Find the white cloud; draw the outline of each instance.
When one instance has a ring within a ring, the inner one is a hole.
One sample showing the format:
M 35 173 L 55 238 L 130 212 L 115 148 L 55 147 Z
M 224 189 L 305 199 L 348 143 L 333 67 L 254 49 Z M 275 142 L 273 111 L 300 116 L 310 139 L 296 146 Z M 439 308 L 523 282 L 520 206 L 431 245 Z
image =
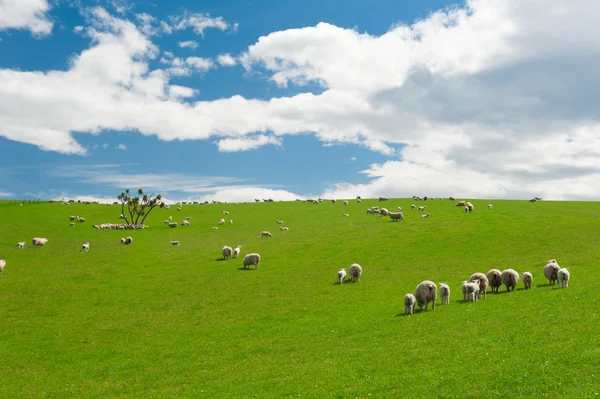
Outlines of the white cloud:
M 102 145 L 103 149 L 108 149 L 109 145 L 108 147 L 108 144 L 104 144 Z
M 0 189 L 0 197 L 10 197 L 14 196 L 14 193 L 13 193 L 6 191 L 1 191 Z
M 238 152 L 251 150 L 270 144 L 278 146 L 282 146 L 282 140 L 279 138 L 271 136 L 260 135 L 255 137 L 239 138 L 228 138 L 220 140 L 216 143 L 220 152 Z
M 228 53 L 224 53 L 226 54 L 220 54 L 217 58 L 217 62 L 222 66 L 233 66 L 236 64 L 236 60 Z
M 175 98 L 186 98 L 193 97 L 197 95 L 199 91 L 198 90 L 187 87 L 175 85 L 170 85 L 169 87 L 169 91 L 170 97 Z
M 47 0 L 0 0 L 0 31 L 8 29 L 26 29 L 36 36 L 44 36 L 50 34 L 54 25 L 49 19 L 47 13 L 50 9 L 50 5 Z
M 127 150 L 127 146 L 125 144 L 121 143 L 119 144 L 115 147 L 115 149 L 122 150 Z
M 206 29 L 213 28 L 225 31 L 230 25 L 221 17 L 212 18 L 209 14 L 195 13 L 186 12 L 181 15 L 170 17 L 170 24 L 166 24 L 165 31 L 169 32 L 173 30 L 184 30 L 190 28 L 197 34 L 203 36 Z
M 181 48 L 188 48 L 195 49 L 198 47 L 198 43 L 196 41 L 192 40 L 188 41 L 184 41 L 178 42 L 178 46 Z
M 293 201 L 297 199 L 302 199 L 304 198 L 286 190 L 279 190 L 257 187 L 233 187 L 229 188 L 224 188 L 217 191 L 213 194 L 205 195 L 200 197 L 200 201 L 209 201 L 234 202 L 252 202 L 256 199 L 264 200 L 265 199 L 272 199 L 275 201 Z
M 355 157 L 351 157 L 350 159 L 351 161 L 355 161 L 358 159 Z
M 177 57 L 172 59 L 161 58 L 160 63 L 162 64 L 169 65 L 169 67 L 166 71 L 173 76 L 190 76 L 195 71 L 201 73 L 206 72 L 214 66 L 213 60 L 200 57 L 188 57 L 185 59 Z

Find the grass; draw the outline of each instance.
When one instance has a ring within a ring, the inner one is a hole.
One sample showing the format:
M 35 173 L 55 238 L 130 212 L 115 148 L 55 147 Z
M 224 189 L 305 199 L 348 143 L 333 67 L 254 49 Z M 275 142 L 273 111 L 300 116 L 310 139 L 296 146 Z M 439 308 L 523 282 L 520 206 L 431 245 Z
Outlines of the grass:
M 404 208 L 404 223 L 364 212 L 378 201 L 312 205 L 300 202 L 188 205 L 182 211 L 157 209 L 145 221 L 152 227 L 142 231 L 97 231 L 91 224 L 118 221 L 119 208 L 102 205 L 32 203 L 23 205 L 0 201 L 0 258 L 8 260 L 0 286 L 0 396 L 8 398 L 183 398 L 425 398 L 475 398 L 490 397 L 545 398 L 597 398 L 600 393 L 600 282 L 598 264 L 600 241 L 600 202 L 541 202 L 472 200 L 477 210 L 468 215 L 448 201 L 426 201 L 430 219 L 420 219 L 408 199 L 392 199 L 384 205 Z M 521 281 L 515 293 L 490 294 L 476 303 L 462 303 L 459 285 L 475 271 L 487 272 L 491 268 L 533 272 L 533 290 L 524 291 Z M 404 317 L 402 298 L 424 279 L 449 283 L 452 291 L 450 305 Z M 572 271 L 569 289 L 548 286 L 541 269 L 550 257 Z M 262 257 L 259 270 L 242 270 L 241 259 L 222 261 L 220 250 L 223 245 L 242 246 L 242 255 L 257 251 Z M 357 261 L 365 270 L 360 283 L 337 285 L 336 271 Z M 177 221 L 192 215 L 191 226 L 171 229 L 162 223 L 170 214 Z M 226 208 L 234 222 L 211 232 Z M 30 248 L 33 236 L 50 238 L 45 248 Z M 69 228 L 69 214 L 85 217 L 87 222 Z M 134 245 L 121 246 L 119 238 L 131 234 Z M 291 230 L 282 233 L 275 220 L 282 219 Z M 261 230 L 271 230 L 274 238 L 260 239 Z M 79 252 L 84 241 L 90 241 L 90 253 Z M 24 250 L 15 249 L 17 241 L 28 242 Z M 168 240 L 179 240 L 182 247 L 171 247 Z

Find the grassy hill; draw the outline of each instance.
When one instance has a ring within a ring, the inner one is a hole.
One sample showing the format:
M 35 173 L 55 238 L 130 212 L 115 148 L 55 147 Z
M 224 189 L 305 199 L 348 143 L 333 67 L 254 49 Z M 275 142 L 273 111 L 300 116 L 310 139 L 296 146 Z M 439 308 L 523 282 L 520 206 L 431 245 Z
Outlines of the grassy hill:
M 185 205 L 183 211 L 156 209 L 146 221 L 150 228 L 138 231 L 95 230 L 90 225 L 118 221 L 119 207 L 106 205 L 18 204 L 0 201 L 0 258 L 8 261 L 0 283 L 0 396 L 8 398 L 208 397 L 237 398 L 480 398 L 484 397 L 593 398 L 600 396 L 600 271 L 600 202 L 575 202 L 472 200 L 476 211 L 468 215 L 448 200 L 423 202 L 431 216 L 422 220 L 410 206 L 412 199 L 393 199 L 383 204 L 390 209 L 402 206 L 406 221 L 393 223 L 389 218 L 364 213 L 379 201 L 309 204 L 300 202 Z M 525 291 L 520 280 L 517 292 L 492 294 L 475 303 L 463 303 L 459 285 L 473 273 L 494 268 L 533 272 L 533 290 Z M 452 293 L 449 304 L 410 316 L 403 316 L 403 296 L 424 279 L 449 283 Z M 548 286 L 541 269 L 551 257 L 572 271 L 569 289 Z M 221 247 L 241 245 L 243 255 L 257 251 L 262 257 L 259 270 L 242 270 L 242 259 L 221 261 Z M 355 262 L 363 266 L 361 283 L 337 285 L 336 271 Z M 171 229 L 162 223 L 170 214 L 178 222 L 191 215 L 191 226 Z M 48 237 L 45 248 L 31 248 L 32 237 Z M 69 214 L 85 217 L 87 222 L 69 228 Z M 234 220 L 213 231 L 224 209 L 232 212 L 224 218 Z M 120 245 L 119 238 L 132 235 L 133 246 Z M 282 233 L 275 220 L 282 219 L 291 230 Z M 274 237 L 261 240 L 260 231 L 269 229 Z M 90 253 L 79 252 L 84 241 L 90 241 Z M 27 241 L 26 249 L 16 250 L 17 241 Z M 171 247 L 169 240 L 179 240 L 182 247 Z

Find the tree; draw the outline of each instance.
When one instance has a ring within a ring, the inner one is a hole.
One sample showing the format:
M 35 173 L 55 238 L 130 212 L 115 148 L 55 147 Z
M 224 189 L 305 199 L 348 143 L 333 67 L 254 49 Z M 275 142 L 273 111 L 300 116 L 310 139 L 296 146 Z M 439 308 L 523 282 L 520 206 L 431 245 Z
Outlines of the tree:
M 139 188 L 137 197 L 131 197 L 130 191 L 128 188 L 117 197 L 121 204 L 122 215 L 127 224 L 143 224 L 146 218 L 156 206 L 163 208 L 166 205 L 161 201 L 162 197 L 161 194 L 154 196 L 154 194 L 151 195 L 145 194 L 142 188 Z M 125 212 L 127 210 L 129 217 L 129 219 Z

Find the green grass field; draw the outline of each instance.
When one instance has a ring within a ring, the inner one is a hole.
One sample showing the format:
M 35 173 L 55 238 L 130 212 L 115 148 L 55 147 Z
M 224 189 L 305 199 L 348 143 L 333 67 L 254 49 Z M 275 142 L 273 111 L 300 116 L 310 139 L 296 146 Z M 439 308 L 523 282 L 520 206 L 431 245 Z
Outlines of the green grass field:
M 406 221 L 393 223 L 386 217 L 366 215 L 365 208 L 380 204 L 377 200 L 315 205 L 300 202 L 185 205 L 183 211 L 156 209 L 145 222 L 152 227 L 139 231 L 95 230 L 91 224 L 118 223 L 118 206 L 47 203 L 23 205 L 0 201 L 0 259 L 8 260 L 0 284 L 0 398 L 200 398 L 498 398 L 600 398 L 600 202 L 576 202 L 472 200 L 476 211 L 468 215 L 448 200 L 423 202 L 432 217 L 422 220 L 410 206 L 412 199 L 392 199 L 384 204 L 390 209 L 403 208 Z M 473 273 L 494 268 L 533 272 L 533 290 L 525 291 L 520 280 L 517 292 L 492 294 L 475 303 L 463 303 L 459 285 Z M 403 316 L 403 296 L 424 279 L 449 283 L 452 293 L 449 305 L 437 305 L 435 310 Z M 572 272 L 568 290 L 548 286 L 542 271 L 547 260 L 553 258 Z M 242 270 L 242 259 L 221 261 L 221 247 L 242 245 L 242 255 L 257 251 L 262 257 L 259 270 Z M 361 283 L 337 285 L 337 271 L 357 261 L 364 268 Z M 176 222 L 192 215 L 191 226 L 171 229 L 162 223 L 171 214 Z M 217 226 L 223 209 L 232 212 L 224 218 L 235 220 L 212 232 L 209 226 Z M 32 237 L 48 237 L 45 248 L 31 248 Z M 85 217 L 88 221 L 69 228 L 69 214 Z M 131 246 L 120 245 L 119 238 L 129 235 L 135 240 Z M 291 230 L 282 233 L 275 220 L 282 219 Z M 261 240 L 260 231 L 269 229 L 274 237 Z M 80 253 L 83 242 L 90 241 L 90 253 Z M 16 250 L 17 241 L 26 241 L 26 249 Z M 179 240 L 182 247 L 172 247 L 168 240 Z

